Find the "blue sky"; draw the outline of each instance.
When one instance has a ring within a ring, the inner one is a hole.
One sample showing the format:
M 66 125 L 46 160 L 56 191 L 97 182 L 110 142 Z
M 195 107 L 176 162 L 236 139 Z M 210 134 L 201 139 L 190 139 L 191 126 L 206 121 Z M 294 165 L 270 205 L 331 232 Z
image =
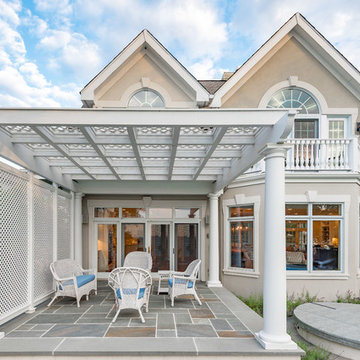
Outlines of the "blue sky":
M 301 12 L 314 26 L 356 66 L 360 69 L 360 1 L 356 0 L 287 0 L 156 0 L 0 0 L 0 107 L 22 106 L 39 107 L 81 107 L 79 91 L 90 80 L 145 27 L 198 79 L 220 78 L 223 71 L 233 71 L 242 63 L 297 11 Z

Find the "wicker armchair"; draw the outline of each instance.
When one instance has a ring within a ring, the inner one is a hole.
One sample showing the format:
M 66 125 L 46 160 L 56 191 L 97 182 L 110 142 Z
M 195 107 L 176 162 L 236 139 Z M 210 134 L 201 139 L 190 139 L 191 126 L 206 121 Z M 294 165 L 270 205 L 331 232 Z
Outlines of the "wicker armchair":
M 62 259 L 54 262 L 50 264 L 50 269 L 56 283 L 55 296 L 48 305 L 49 307 L 54 302 L 57 297 L 62 296 L 67 296 L 76 298 L 77 303 L 77 307 L 80 307 L 80 300 L 85 294 L 88 301 L 89 294 L 93 289 L 97 295 L 97 284 L 96 273 L 94 269 L 84 270 L 75 260 L 69 259 Z
M 117 268 L 112 271 L 109 276 L 108 281 L 109 286 L 114 290 L 115 300 L 117 307 L 117 312 L 111 322 L 115 322 L 119 314 L 122 309 L 134 309 L 138 310 L 142 323 L 146 322 L 145 321 L 141 310 L 144 305 L 145 311 L 148 312 L 149 293 L 151 288 L 152 281 L 150 273 L 144 269 L 133 267 L 120 267 L 122 268 Z
M 176 296 L 183 295 L 193 295 L 200 305 L 202 304 L 197 294 L 195 289 L 195 285 L 201 262 L 202 260 L 198 259 L 191 262 L 183 273 L 177 272 L 170 272 L 168 282 L 168 291 L 171 301 L 171 306 L 174 306 L 174 300 Z
M 142 251 L 134 251 L 127 254 L 124 260 L 124 267 L 136 267 L 144 269 L 150 272 L 151 272 L 152 266 L 152 258 L 150 254 L 146 252 Z

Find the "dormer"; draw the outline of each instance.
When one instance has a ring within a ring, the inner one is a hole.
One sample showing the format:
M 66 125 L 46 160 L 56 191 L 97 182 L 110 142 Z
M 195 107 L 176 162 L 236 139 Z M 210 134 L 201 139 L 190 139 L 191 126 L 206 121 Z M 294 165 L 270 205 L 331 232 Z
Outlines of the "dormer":
M 149 31 L 144 30 L 97 75 L 80 91 L 83 107 L 115 108 L 134 107 L 137 102 L 139 107 L 150 106 L 172 108 L 194 108 L 206 106 L 209 102 L 209 94 L 206 90 L 153 36 Z M 149 103 L 147 97 L 151 98 Z

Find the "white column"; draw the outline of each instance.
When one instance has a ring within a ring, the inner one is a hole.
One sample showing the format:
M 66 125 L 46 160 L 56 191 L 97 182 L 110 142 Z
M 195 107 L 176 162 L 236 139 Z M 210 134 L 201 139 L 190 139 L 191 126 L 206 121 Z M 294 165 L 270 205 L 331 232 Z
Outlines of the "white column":
M 84 194 L 82 193 L 75 193 L 75 217 L 74 222 L 75 232 L 74 247 L 75 255 L 75 259 L 82 267 L 82 198 Z
M 206 284 L 210 287 L 221 287 L 222 285 L 219 279 L 219 221 L 218 206 L 219 208 L 218 200 L 219 196 L 224 192 L 220 192 L 215 194 L 209 194 L 209 208 L 210 212 L 209 221 L 209 278 Z
M 296 349 L 297 345 L 292 341 L 286 330 L 286 268 L 285 245 L 285 176 L 284 163 L 287 147 L 282 147 L 278 145 L 267 145 L 263 151 L 265 155 L 265 164 L 266 168 L 265 177 L 265 212 L 264 241 L 264 266 L 263 289 L 264 314 L 263 319 L 263 329 L 258 333 L 256 333 L 256 338 L 265 349 Z
M 58 241 L 58 188 L 57 184 L 53 183 L 53 261 L 59 260 L 57 259 Z
M 28 262 L 29 284 L 29 300 L 30 304 L 26 312 L 26 313 L 30 314 L 35 312 L 36 308 L 34 306 L 34 254 L 33 250 L 34 242 L 34 235 L 33 231 L 34 227 L 34 203 L 33 199 L 34 193 L 34 174 L 30 172 L 29 173 L 28 198 L 28 258 Z
M 74 245 L 75 233 L 74 235 L 75 228 L 74 224 L 75 210 L 75 194 L 72 190 L 71 193 L 71 200 L 70 219 L 70 258 L 73 259 L 74 259 L 74 253 L 75 253 L 74 249 Z

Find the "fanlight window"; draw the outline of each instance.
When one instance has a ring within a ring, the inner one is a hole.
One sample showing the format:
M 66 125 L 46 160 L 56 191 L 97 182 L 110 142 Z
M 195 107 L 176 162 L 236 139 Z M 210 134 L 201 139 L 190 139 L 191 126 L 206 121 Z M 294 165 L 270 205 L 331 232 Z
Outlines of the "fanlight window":
M 299 109 L 299 114 L 319 114 L 319 108 L 314 98 L 310 94 L 303 90 L 297 89 L 281 89 L 273 95 L 268 104 L 266 108 L 294 108 Z
M 160 95 L 156 92 L 152 90 L 148 89 L 142 89 L 134 94 L 131 98 L 129 102 L 129 107 L 164 107 L 165 105 L 164 101 Z

